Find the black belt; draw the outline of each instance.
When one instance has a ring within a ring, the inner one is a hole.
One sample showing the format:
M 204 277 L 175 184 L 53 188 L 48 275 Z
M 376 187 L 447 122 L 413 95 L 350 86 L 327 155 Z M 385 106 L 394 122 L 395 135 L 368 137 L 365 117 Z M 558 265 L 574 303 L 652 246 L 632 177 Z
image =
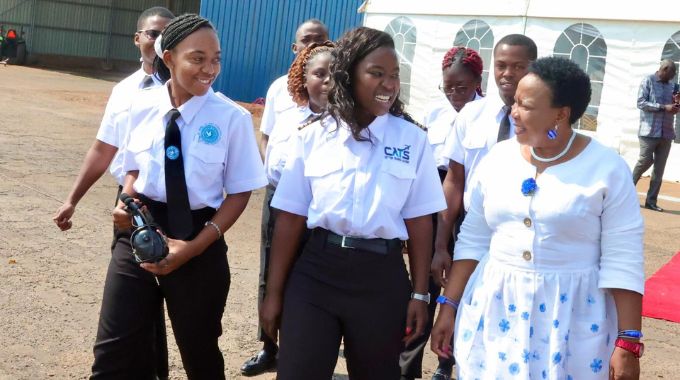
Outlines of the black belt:
M 398 239 L 388 239 L 374 238 L 372 239 L 356 238 L 339 235 L 323 228 L 317 227 L 312 232 L 312 239 L 321 239 L 324 243 L 336 246 L 345 249 L 366 251 L 379 254 L 400 253 L 402 248 L 402 241 Z

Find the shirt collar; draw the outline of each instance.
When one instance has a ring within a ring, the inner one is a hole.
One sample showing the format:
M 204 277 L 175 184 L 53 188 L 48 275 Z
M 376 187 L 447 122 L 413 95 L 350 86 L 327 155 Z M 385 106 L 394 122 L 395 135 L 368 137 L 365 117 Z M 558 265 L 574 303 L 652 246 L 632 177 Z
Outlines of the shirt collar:
M 201 96 L 193 96 L 186 102 L 177 108 L 181 115 L 181 118 L 185 124 L 190 124 L 199 111 L 203 106 L 209 97 L 215 93 L 211 87 L 207 93 Z M 168 80 L 163 88 L 161 102 L 159 110 L 163 115 L 167 115 L 174 107 L 172 104 L 170 96 L 169 88 L 171 80 Z
M 367 139 L 369 136 L 369 130 L 370 132 L 370 137 L 377 139 L 379 141 L 383 141 L 384 137 L 385 129 L 391 114 L 387 113 L 387 114 L 381 116 L 377 116 L 366 128 L 361 131 L 361 135 Z M 349 138 L 353 138 L 352 133 L 348 125 L 343 122 L 339 131 L 341 134 L 341 140 L 344 142 L 348 140 Z

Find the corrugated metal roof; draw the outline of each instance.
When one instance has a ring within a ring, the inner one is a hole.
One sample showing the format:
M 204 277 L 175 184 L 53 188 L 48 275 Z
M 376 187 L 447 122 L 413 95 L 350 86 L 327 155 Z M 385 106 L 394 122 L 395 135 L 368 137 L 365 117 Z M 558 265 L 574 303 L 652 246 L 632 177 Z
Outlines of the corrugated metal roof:
M 237 100 L 252 101 L 259 97 L 264 97 L 267 89 L 273 80 L 286 73 L 294 57 L 291 48 L 297 26 L 304 21 L 311 18 L 318 18 L 327 25 L 331 39 L 337 39 L 347 30 L 362 25 L 363 15 L 356 12 L 361 4 L 361 0 L 233 0 L 229 1 L 215 0 L 202 0 L 201 5 L 201 14 L 212 21 L 217 29 L 221 40 L 222 58 L 222 71 L 215 84 L 216 89 Z

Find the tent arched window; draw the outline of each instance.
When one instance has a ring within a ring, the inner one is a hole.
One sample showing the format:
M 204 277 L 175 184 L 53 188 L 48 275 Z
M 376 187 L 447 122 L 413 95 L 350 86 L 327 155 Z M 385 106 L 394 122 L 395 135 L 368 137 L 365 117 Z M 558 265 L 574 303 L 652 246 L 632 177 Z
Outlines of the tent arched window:
M 464 24 L 457 33 L 452 46 L 464 46 L 476 50 L 480 55 L 483 61 L 482 86 L 483 93 L 486 93 L 490 67 L 491 58 L 494 45 L 494 35 L 489 25 L 482 20 L 474 19 Z
M 409 103 L 410 96 L 411 74 L 413 62 L 415 54 L 415 50 L 417 35 L 417 31 L 415 26 L 409 18 L 401 16 L 394 19 L 388 24 L 384 31 L 393 37 L 395 44 L 395 49 L 399 57 L 400 71 L 400 81 L 401 87 L 400 94 L 400 98 L 405 104 Z
M 678 31 L 670 37 L 666 43 L 662 52 L 661 60 L 667 59 L 671 59 L 675 64 L 676 68 L 676 72 L 680 72 L 678 69 L 680 65 L 680 31 Z M 680 143 L 680 118 L 676 115 L 674 124 L 676 136 L 675 143 Z M 680 83 L 680 75 L 676 75 L 675 79 L 676 83 Z
M 577 123 L 576 128 L 585 130 L 594 131 L 597 129 L 597 118 L 601 97 L 605 72 L 607 48 L 606 42 L 597 28 L 592 25 L 584 23 L 578 23 L 570 26 L 564 30 L 555 43 L 553 55 L 557 57 L 565 57 L 570 59 L 577 63 L 589 76 L 591 81 L 592 93 L 591 100 L 584 115 Z

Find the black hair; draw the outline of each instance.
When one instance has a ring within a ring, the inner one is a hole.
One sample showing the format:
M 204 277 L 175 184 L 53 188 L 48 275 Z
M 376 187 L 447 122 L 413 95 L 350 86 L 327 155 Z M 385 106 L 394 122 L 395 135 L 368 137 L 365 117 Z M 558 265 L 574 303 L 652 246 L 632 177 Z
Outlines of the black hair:
M 576 63 L 566 58 L 554 57 L 545 57 L 537 60 L 532 63 L 529 68 L 529 73 L 534 74 L 549 87 L 552 94 L 552 100 L 551 102 L 553 107 L 569 107 L 571 111 L 569 119 L 570 124 L 575 123 L 584 113 L 591 99 L 591 86 L 589 77 Z
M 169 19 L 173 19 L 175 16 L 171 11 L 164 7 L 159 6 L 155 6 L 147 9 L 140 14 L 137 21 L 137 30 L 141 29 L 143 24 L 147 19 L 151 17 L 158 16 Z
M 385 32 L 365 27 L 359 27 L 344 34 L 338 41 L 335 48 L 332 52 L 332 57 L 329 69 L 331 73 L 331 81 L 328 96 L 327 114 L 331 115 L 338 123 L 342 120 L 347 123 L 355 140 L 360 141 L 371 140 L 360 135 L 363 127 L 359 126 L 354 114 L 355 110 L 355 103 L 352 86 L 354 71 L 359 62 L 376 49 L 386 47 L 394 49 L 395 45 L 391 36 Z M 393 115 L 400 117 L 422 128 L 411 116 L 404 111 L 404 106 L 398 95 L 388 112 Z M 321 114 L 320 118 L 326 116 Z
M 517 46 L 521 46 L 525 47 L 530 61 L 535 61 L 537 58 L 537 47 L 534 41 L 530 38 L 524 35 L 520 34 L 511 34 L 505 36 L 498 41 L 494 48 L 494 54 L 499 46 L 503 45 Z
M 163 31 L 161 39 L 161 51 L 171 50 L 187 37 L 197 30 L 204 28 L 208 28 L 215 30 L 210 21 L 196 14 L 184 14 L 173 19 Z M 163 61 L 161 56 L 157 56 L 154 60 L 154 67 L 155 75 L 164 83 L 171 78 L 170 71 Z

